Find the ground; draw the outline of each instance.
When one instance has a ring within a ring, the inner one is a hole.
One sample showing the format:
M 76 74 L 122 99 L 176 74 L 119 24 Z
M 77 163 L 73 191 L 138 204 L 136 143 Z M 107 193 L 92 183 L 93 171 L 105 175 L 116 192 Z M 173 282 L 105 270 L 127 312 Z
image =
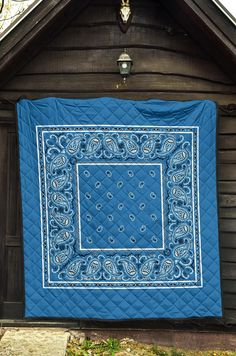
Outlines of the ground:
M 182 349 L 138 342 L 134 339 L 124 338 L 120 340 L 111 337 L 105 340 L 100 339 L 98 334 L 94 333 L 94 337 L 91 341 L 85 332 L 80 329 L 71 330 L 60 328 L 41 328 L 37 327 L 19 328 L 11 327 L 13 328 L 0 328 L 0 356 L 236 356 L 236 351 L 218 350 L 207 350 L 203 351 Z M 198 345 L 200 350 L 202 345 Z
M 236 356 L 236 351 L 212 350 L 205 351 L 189 350 L 178 349 L 165 347 L 161 347 L 157 345 L 140 343 L 133 340 L 127 338 L 120 340 L 110 338 L 106 340 L 93 341 L 74 337 L 69 341 L 67 348 L 67 356 L 135 356 Z

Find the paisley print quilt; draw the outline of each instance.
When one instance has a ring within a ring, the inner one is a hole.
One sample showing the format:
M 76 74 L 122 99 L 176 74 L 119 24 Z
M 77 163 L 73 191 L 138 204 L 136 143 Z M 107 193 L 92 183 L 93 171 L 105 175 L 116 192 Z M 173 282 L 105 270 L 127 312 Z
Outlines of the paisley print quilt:
M 48 98 L 39 100 L 22 100 L 17 103 L 20 155 L 20 163 L 23 221 L 25 279 L 25 316 L 30 317 L 63 317 L 109 319 L 154 318 L 176 318 L 221 316 L 221 303 L 216 194 L 216 106 L 212 101 L 167 102 L 158 100 L 136 101 L 105 98 L 82 100 Z

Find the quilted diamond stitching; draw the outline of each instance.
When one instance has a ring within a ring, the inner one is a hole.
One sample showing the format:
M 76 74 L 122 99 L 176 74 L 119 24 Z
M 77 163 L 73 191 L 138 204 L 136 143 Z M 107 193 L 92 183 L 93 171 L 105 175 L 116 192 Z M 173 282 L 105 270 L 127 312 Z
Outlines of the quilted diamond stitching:
M 24 236 L 25 252 L 26 316 L 52 316 L 85 317 L 112 319 L 163 317 L 181 317 L 221 315 L 221 307 L 219 277 L 217 228 L 215 190 L 215 145 L 213 141 L 215 134 L 215 117 L 214 104 L 210 102 L 175 103 L 175 113 L 170 109 L 171 104 L 158 101 L 137 102 L 118 100 L 107 98 L 79 101 L 69 101 L 52 98 L 33 102 L 23 101 L 18 104 L 20 139 L 20 156 L 23 202 Z M 39 207 L 37 165 L 37 158 L 35 154 L 36 148 L 33 131 L 34 125 L 49 122 L 53 119 L 55 124 L 63 122 L 68 124 L 75 118 L 81 122 L 100 123 L 108 122 L 112 117 L 112 124 L 131 124 L 143 125 L 151 124 L 166 125 L 165 118 L 168 117 L 178 123 L 179 119 L 186 124 L 198 124 L 200 128 L 200 165 L 201 225 L 203 272 L 204 288 L 193 290 L 188 289 L 160 291 L 149 289 L 135 291 L 131 290 L 101 290 L 97 291 L 85 290 L 81 291 L 71 290 L 67 291 L 43 290 L 40 269 L 41 253 L 41 249 L 35 246 L 35 240 L 39 241 L 40 232 L 38 226 Z M 188 118 L 182 113 L 185 106 L 188 110 Z M 204 108 L 206 108 L 207 117 L 204 116 Z

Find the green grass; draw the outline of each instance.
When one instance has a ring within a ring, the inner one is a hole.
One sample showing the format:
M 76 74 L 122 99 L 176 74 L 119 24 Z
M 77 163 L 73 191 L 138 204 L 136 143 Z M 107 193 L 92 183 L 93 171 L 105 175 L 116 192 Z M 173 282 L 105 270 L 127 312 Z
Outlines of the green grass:
M 85 340 L 82 342 L 75 338 L 73 338 L 71 342 L 68 344 L 66 356 L 116 356 L 117 354 L 120 356 L 126 355 L 135 356 L 143 355 L 148 356 L 236 356 L 236 351 L 212 350 L 207 350 L 203 351 L 183 349 L 178 349 L 171 347 L 164 347 L 160 346 L 141 343 L 126 338 L 121 340 L 110 338 L 106 340 L 93 341 L 91 340 Z
M 88 340 L 84 340 L 80 345 L 75 342 L 69 344 L 69 348 L 67 348 L 67 356 L 87 356 L 92 354 L 93 355 L 104 355 L 115 356 L 115 353 L 119 351 L 120 349 L 120 341 L 116 339 L 110 338 L 105 341 L 103 340 L 99 342 Z
M 156 356 L 169 356 L 168 352 L 164 350 L 161 350 L 160 347 L 159 349 L 157 345 L 154 345 L 151 350 L 154 354 Z
M 186 356 L 184 352 L 180 351 L 177 351 L 174 347 L 171 351 L 171 356 Z

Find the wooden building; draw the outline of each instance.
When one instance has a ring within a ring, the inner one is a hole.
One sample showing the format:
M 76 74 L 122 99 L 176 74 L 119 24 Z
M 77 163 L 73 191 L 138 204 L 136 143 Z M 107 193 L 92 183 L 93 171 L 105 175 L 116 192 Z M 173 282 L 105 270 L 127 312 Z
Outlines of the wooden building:
M 224 315 L 223 320 L 194 320 L 195 324 L 217 327 L 236 326 L 236 32 L 235 27 L 211 0 L 134 0 L 130 2 L 133 15 L 131 23 L 126 33 L 121 32 L 117 19 L 120 0 L 56 0 L 44 1 L 17 26 L 0 44 L 0 198 L 0 319 L 22 319 L 24 300 L 21 220 L 15 108 L 14 104 L 20 97 L 39 98 L 51 96 L 73 98 L 82 98 L 107 96 L 131 99 L 140 99 L 155 98 L 171 100 L 211 99 L 219 104 L 218 132 L 218 180 L 219 226 L 222 292 Z M 115 61 L 126 47 L 134 62 L 132 72 L 126 84 L 123 84 Z M 145 321 L 139 324 L 143 328 L 158 327 L 158 321 Z M 120 322 L 119 326 L 138 327 L 136 322 Z M 107 323 L 83 322 L 83 325 L 104 325 Z M 180 323 L 186 326 L 189 321 Z

